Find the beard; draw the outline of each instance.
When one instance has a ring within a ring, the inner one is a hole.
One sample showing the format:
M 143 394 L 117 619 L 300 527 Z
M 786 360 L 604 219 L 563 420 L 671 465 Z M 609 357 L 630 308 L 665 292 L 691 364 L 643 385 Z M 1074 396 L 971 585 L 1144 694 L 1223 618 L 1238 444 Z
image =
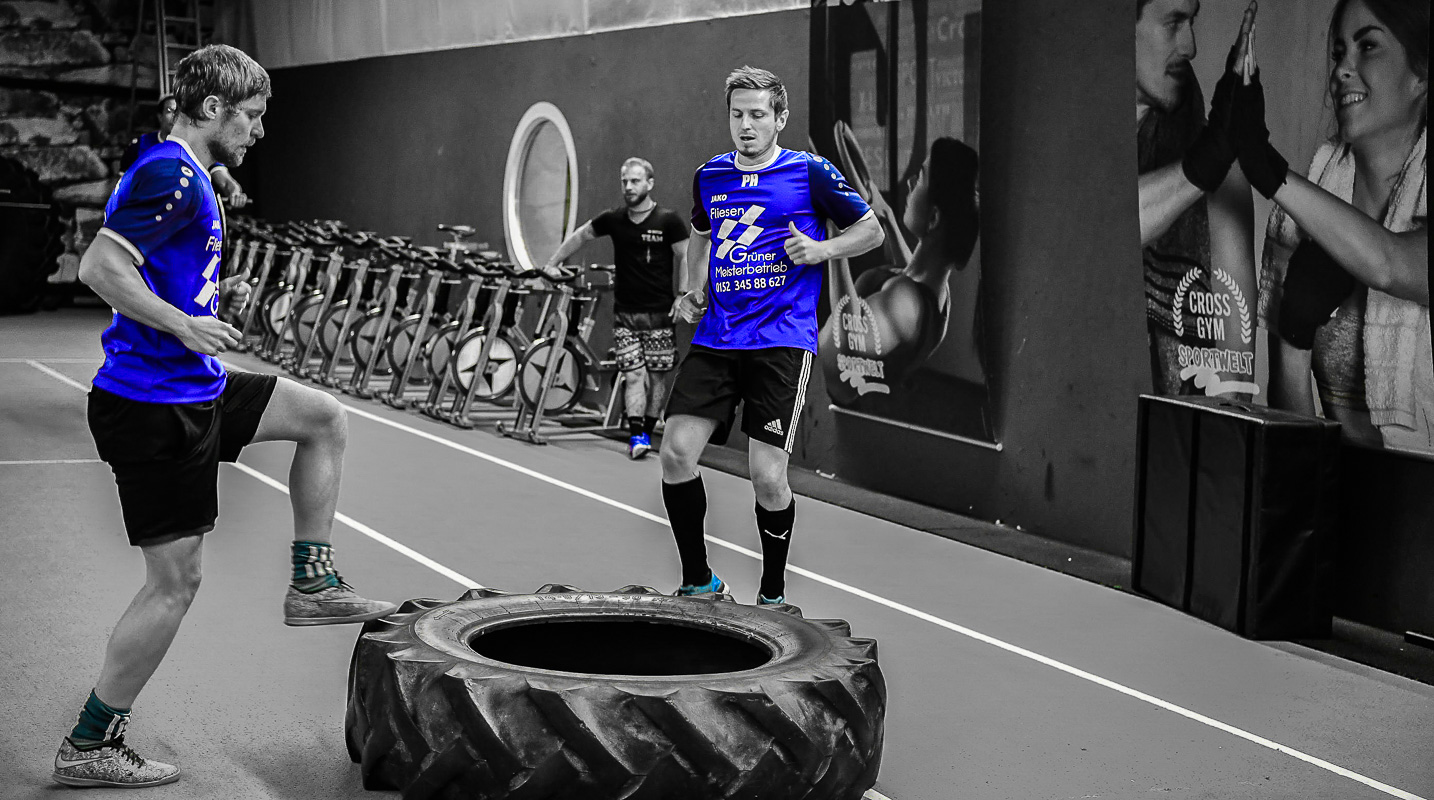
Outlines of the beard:
M 646 202 L 649 195 L 648 193 L 643 193 L 636 195 L 624 195 L 624 200 L 628 208 L 634 208 Z
M 211 142 L 211 151 L 218 162 L 232 167 L 241 165 L 243 159 L 243 155 L 240 151 L 238 146 L 233 146 L 218 142 Z

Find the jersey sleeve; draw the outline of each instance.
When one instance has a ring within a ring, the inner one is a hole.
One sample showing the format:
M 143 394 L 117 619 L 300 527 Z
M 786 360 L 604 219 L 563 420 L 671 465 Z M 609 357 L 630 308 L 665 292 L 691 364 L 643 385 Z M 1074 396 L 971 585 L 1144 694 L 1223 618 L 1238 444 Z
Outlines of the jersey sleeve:
M 706 209 L 701 200 L 700 178 L 701 167 L 693 175 L 692 189 L 693 209 L 691 215 L 692 228 L 699 233 L 706 235 L 710 233 L 710 224 Z
M 871 212 L 871 208 L 851 186 L 833 163 L 821 156 L 807 155 L 809 183 L 814 206 L 822 215 L 831 220 L 841 229 L 848 228 Z
M 139 137 L 135 137 L 125 149 L 120 157 L 119 170 L 120 174 L 126 173 L 138 158 L 140 154 L 141 141 Z
M 672 212 L 666 215 L 663 224 L 664 240 L 669 244 L 676 244 L 684 241 L 689 238 L 689 228 L 678 213 Z
M 144 264 L 153 252 L 192 221 L 198 207 L 200 190 L 194 179 L 183 174 L 181 159 L 157 158 L 142 164 L 128 180 L 128 184 L 117 198 L 113 211 L 109 213 L 101 230 L 129 250 L 139 264 Z
M 594 217 L 590 222 L 593 232 L 597 236 L 611 236 L 613 217 L 611 209 L 601 213 Z

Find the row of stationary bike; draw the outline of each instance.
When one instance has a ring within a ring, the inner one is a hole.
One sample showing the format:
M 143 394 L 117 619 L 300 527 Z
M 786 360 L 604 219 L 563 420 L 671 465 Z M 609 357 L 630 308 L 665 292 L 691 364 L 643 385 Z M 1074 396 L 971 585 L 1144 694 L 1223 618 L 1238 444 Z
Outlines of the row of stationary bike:
M 350 230 L 340 221 L 322 220 L 274 224 L 245 218 L 231 220 L 224 276 L 239 275 L 252 286 L 251 301 L 233 323 L 242 333 L 241 349 L 282 367 L 294 376 L 398 408 L 408 408 L 460 427 L 473 427 L 475 415 L 513 412 L 512 421 L 496 421 L 499 433 L 539 444 L 556 434 L 539 430 L 545 419 L 558 419 L 570 434 L 621 430 L 621 377 L 612 358 L 599 358 L 589 344 L 601 292 L 610 288 L 612 267 L 562 268 L 553 274 L 518 267 L 484 245 L 471 242 L 476 229 L 462 225 L 438 225 L 449 238 L 442 247 L 414 246 L 410 238 Z M 579 404 L 583 398 L 600 398 L 605 387 L 608 393 L 602 408 L 590 409 Z

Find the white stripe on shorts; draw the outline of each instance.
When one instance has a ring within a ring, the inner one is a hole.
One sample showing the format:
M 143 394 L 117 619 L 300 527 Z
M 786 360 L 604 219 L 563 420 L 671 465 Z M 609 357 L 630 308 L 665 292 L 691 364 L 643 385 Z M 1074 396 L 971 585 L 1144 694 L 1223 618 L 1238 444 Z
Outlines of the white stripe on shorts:
M 794 444 L 794 439 L 804 403 L 813 357 L 810 351 L 803 350 L 803 360 L 802 369 L 799 379 L 793 414 L 784 447 L 789 454 Z

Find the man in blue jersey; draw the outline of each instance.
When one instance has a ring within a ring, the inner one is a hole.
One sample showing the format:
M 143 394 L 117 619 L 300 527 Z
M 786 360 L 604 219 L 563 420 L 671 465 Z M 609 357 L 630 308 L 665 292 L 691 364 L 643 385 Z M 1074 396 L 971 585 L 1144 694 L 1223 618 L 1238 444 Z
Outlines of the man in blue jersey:
M 783 150 L 776 142 L 789 117 L 787 94 L 781 81 L 768 71 L 743 66 L 725 80 L 730 131 L 736 150 L 713 158 L 696 171 L 693 183 L 693 235 L 689 240 L 685 291 L 674 303 L 673 316 L 699 324 L 690 351 L 681 364 L 668 405 L 662 452 L 663 496 L 683 567 L 679 595 L 726 591 L 726 584 L 709 569 L 704 540 L 706 493 L 696 466 L 706 443 L 726 440 L 739 404 L 743 407 L 743 432 L 749 436 L 749 464 L 764 565 L 756 602 L 771 605 L 785 601 L 784 573 L 796 509 L 786 474 L 818 339 L 816 312 L 827 259 L 855 257 L 883 244 L 884 234 L 872 211 L 831 163 L 807 152 Z M 828 239 L 828 222 L 840 232 Z
M 292 580 L 284 602 L 284 622 L 292 626 L 361 622 L 391 614 L 394 604 L 360 598 L 334 571 L 330 538 L 346 442 L 346 419 L 341 405 L 330 395 L 275 376 L 228 372 L 216 357 L 239 342 L 239 332 L 216 317 L 221 306 L 232 312 L 247 301 L 248 287 L 236 277 L 220 281 L 221 222 L 207 167 L 219 160 L 237 165 L 264 132 L 261 120 L 271 87 L 266 72 L 243 52 L 215 44 L 192 53 L 179 63 L 175 79 L 178 116 L 170 136 L 140 155 L 109 198 L 104 225 L 82 258 L 79 277 L 116 310 L 112 324 L 101 335 L 106 358 L 94 379 L 86 414 L 99 455 L 113 468 L 128 539 L 143 552 L 147 581 L 112 630 L 100 676 L 55 759 L 54 780 L 72 786 L 140 787 L 170 783 L 178 778 L 178 768 L 139 757 L 123 740 L 131 705 L 164 657 L 200 585 L 203 535 L 215 527 L 219 462 L 236 460 L 241 448 L 252 442 L 283 440 L 297 442 L 289 478 L 295 533 Z
M 174 94 L 160 96 L 157 107 L 158 130 L 145 133 L 133 139 L 121 156 L 119 166 L 120 174 L 126 173 L 145 151 L 165 141 L 172 129 L 177 115 L 177 104 Z M 212 186 L 228 208 L 239 209 L 249 204 L 247 196 L 223 163 L 215 163 L 209 170 Z

